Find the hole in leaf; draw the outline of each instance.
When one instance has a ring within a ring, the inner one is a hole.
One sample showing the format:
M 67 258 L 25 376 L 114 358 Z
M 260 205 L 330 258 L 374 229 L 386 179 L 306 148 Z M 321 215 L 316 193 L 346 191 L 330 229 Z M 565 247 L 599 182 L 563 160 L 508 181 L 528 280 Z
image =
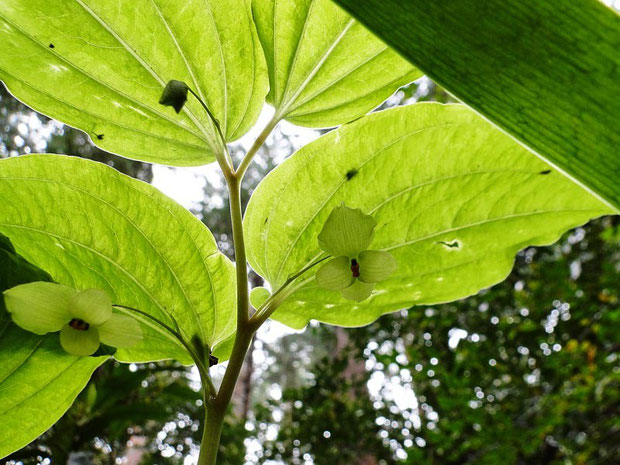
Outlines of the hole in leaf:
M 350 180 L 358 174 L 358 170 L 356 169 L 352 169 L 346 172 L 345 176 L 348 182 Z
M 50 49 L 54 49 L 55 47 L 56 46 L 52 43 L 50 43 L 49 46 Z
M 439 241 L 436 243 L 441 244 L 448 249 L 459 249 L 461 248 L 461 244 L 458 240 L 454 240 L 449 242 L 447 241 Z
M 104 138 L 104 134 L 96 134 L 96 138 L 99 140 L 103 140 Z

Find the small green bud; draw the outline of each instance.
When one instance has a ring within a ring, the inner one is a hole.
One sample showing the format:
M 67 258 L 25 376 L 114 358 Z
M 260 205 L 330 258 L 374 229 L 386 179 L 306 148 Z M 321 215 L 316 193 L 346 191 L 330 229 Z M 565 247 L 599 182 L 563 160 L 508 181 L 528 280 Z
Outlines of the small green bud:
M 184 82 L 176 80 L 171 80 L 166 85 L 160 98 L 159 103 L 165 106 L 171 106 L 175 109 L 176 113 L 180 112 L 187 100 L 189 88 Z

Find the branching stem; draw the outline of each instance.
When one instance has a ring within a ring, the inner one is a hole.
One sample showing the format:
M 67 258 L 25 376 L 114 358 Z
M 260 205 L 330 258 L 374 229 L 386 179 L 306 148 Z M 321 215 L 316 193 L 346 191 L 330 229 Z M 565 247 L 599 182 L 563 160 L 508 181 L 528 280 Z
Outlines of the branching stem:
M 260 148 L 264 143 L 273 130 L 277 125 L 279 123 L 280 119 L 274 116 L 265 127 L 246 154 L 237 168 L 236 173 L 240 183 L 244 176 L 254 157 L 257 153 Z
M 219 389 L 213 398 L 213 392 L 209 386 L 211 382 L 208 372 L 199 371 L 203 382 L 205 401 L 205 417 L 198 465 L 215 465 L 226 410 L 230 402 L 248 350 L 254 336 L 260 325 L 250 324 L 249 288 L 246 251 L 243 228 L 243 215 L 241 199 L 241 185 L 243 177 L 257 152 L 280 120 L 274 117 L 265 127 L 239 165 L 238 170 L 234 169 L 225 139 L 218 122 L 200 97 L 190 89 L 191 93 L 198 99 L 218 130 L 224 149 L 225 160 L 217 158 L 226 180 L 229 196 L 235 258 L 237 298 L 237 323 L 234 344 L 227 368 Z
M 196 351 L 194 347 L 186 341 L 184 337 L 179 332 L 150 314 L 138 309 L 124 305 L 114 304 L 113 307 L 140 314 L 158 325 L 170 333 L 180 342 L 190 355 L 198 368 L 203 383 L 206 387 L 206 391 L 205 391 L 209 398 L 213 398 L 216 396 L 217 392 L 209 374 L 208 367 L 205 365 L 204 360 Z
M 257 310 L 250 320 L 250 323 L 255 327 L 260 327 L 278 307 L 292 292 L 298 288 L 297 285 L 290 289 L 289 287 L 295 280 L 314 267 L 330 257 L 331 256 L 325 256 L 308 265 L 298 272 L 290 276 Z

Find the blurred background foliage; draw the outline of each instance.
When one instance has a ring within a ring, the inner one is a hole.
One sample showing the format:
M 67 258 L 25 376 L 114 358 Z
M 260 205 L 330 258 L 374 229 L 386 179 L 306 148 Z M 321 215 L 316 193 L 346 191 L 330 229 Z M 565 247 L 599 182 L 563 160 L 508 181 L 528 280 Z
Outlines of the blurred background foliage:
M 620 227 L 618 219 L 607 217 L 573 230 L 551 247 L 529 248 L 519 253 L 513 271 L 504 282 L 462 301 L 429 307 L 416 307 L 386 316 L 365 328 L 345 329 L 313 324 L 303 332 L 286 331 L 272 322 L 257 335 L 248 357 L 225 425 L 219 460 L 220 465 L 268 464 L 333 465 L 488 465 L 610 465 L 620 463 L 620 395 L 618 275 L 620 268 Z M 92 381 L 61 421 L 36 441 L 3 461 L 7 464 L 195 464 L 202 425 L 198 379 L 193 370 L 169 361 L 144 365 L 108 363 L 95 372 Z M 131 176 L 151 183 L 153 167 L 105 153 L 92 145 L 84 133 L 52 121 L 17 102 L 0 85 L 0 157 L 42 152 L 72 154 L 106 163 Z M 222 179 L 215 176 L 205 180 L 204 199 L 193 210 L 213 232 L 223 252 L 233 257 L 227 201 L 222 195 Z M 271 136 L 245 179 L 244 202 L 263 176 L 297 148 L 294 132 L 280 128 Z M 425 78 L 400 91 L 381 108 L 421 101 L 453 102 L 447 93 Z M 244 155 L 243 145 L 231 148 L 236 159 Z M 252 274 L 252 285 L 261 285 L 260 277 Z M 214 377 L 221 376 L 222 367 L 215 367 Z

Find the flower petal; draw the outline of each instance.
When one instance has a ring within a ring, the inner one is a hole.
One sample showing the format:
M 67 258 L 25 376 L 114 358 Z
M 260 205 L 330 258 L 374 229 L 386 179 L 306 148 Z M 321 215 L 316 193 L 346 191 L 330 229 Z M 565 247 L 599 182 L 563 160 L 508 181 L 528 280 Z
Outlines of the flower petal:
M 360 280 L 366 283 L 376 283 L 384 280 L 397 269 L 397 263 L 393 256 L 390 253 L 382 251 L 366 250 L 360 254 L 358 259 L 360 276 L 359 277 Z
M 143 336 L 141 328 L 138 322 L 134 318 L 127 316 L 113 313 L 109 320 L 102 325 L 98 327 L 101 342 L 108 345 L 121 348 L 125 347 L 129 347 L 141 341 Z
M 359 209 L 353 209 L 342 205 L 333 209 L 318 237 L 319 246 L 326 252 L 334 257 L 343 256 L 354 258 L 361 252 L 367 249 L 371 242 L 373 237 L 376 221 L 370 216 L 365 214 Z
M 100 343 L 99 333 L 96 327 L 91 326 L 86 330 L 76 330 L 67 323 L 61 330 L 60 335 L 60 341 L 61 345 L 65 351 L 72 355 L 81 356 L 88 356 L 94 354 L 99 347 Z
M 94 326 L 99 326 L 106 322 L 112 315 L 112 303 L 110 298 L 104 291 L 96 289 L 89 289 L 75 293 L 69 304 L 69 312 L 72 318 L 80 319 Z
M 354 281 L 348 257 L 342 256 L 329 261 L 320 267 L 316 274 L 316 280 L 320 287 L 330 290 L 342 290 L 352 285 Z
M 78 292 L 71 288 L 58 284 L 46 282 L 34 282 L 20 285 L 7 290 L 3 293 L 6 307 L 16 324 L 26 330 L 41 335 L 51 332 L 58 331 L 72 319 L 68 311 L 70 298 Z
M 360 302 L 364 300 L 370 296 L 375 286 L 375 283 L 365 283 L 361 281 L 356 279 L 353 285 L 341 291 L 342 296 L 347 299 L 355 301 Z

